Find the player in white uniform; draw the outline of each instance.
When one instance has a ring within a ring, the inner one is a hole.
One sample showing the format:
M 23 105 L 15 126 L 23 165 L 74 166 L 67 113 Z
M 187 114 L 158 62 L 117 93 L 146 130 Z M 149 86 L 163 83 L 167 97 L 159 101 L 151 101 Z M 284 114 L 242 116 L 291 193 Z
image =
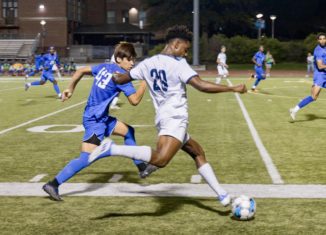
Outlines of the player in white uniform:
M 216 79 L 216 84 L 218 84 L 220 83 L 222 78 L 226 78 L 229 74 L 228 69 L 228 65 L 226 63 L 227 57 L 225 53 L 226 51 L 226 47 L 224 46 L 222 46 L 219 54 L 218 54 L 216 62 L 217 64 L 218 75 Z
M 187 131 L 188 125 L 188 110 L 186 90 L 186 84 L 189 84 L 198 90 L 206 93 L 233 92 L 238 92 L 242 93 L 246 92 L 246 86 L 242 84 L 235 86 L 225 86 L 202 80 L 198 75 L 188 64 L 184 58 L 187 54 L 190 44 L 192 38 L 192 34 L 186 26 L 176 25 L 168 30 L 166 37 L 167 44 L 161 53 L 141 62 L 127 74 L 116 74 L 113 78 L 116 82 L 121 84 L 136 79 L 141 79 L 146 80 L 153 102 L 156 112 L 156 116 L 155 121 L 159 136 L 156 150 L 152 149 L 148 146 L 133 146 L 117 145 L 107 138 L 101 144 L 89 157 L 89 162 L 95 161 L 103 157 L 110 156 L 124 156 L 129 158 L 142 160 L 158 167 L 162 167 L 166 166 L 176 153 L 180 149 L 188 153 L 194 160 L 199 172 L 206 181 L 215 192 L 222 205 L 226 206 L 230 204 L 230 196 L 220 185 L 210 164 L 206 161 L 205 154 L 201 146 L 193 139 L 189 135 Z

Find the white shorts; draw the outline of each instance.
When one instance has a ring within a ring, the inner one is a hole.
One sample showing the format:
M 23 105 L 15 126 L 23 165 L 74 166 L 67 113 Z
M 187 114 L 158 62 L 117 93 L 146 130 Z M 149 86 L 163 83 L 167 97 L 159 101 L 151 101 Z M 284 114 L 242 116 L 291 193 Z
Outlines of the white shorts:
M 181 119 L 167 118 L 159 121 L 156 125 L 157 130 L 158 132 L 158 136 L 160 136 L 164 135 L 171 136 L 177 139 L 183 144 L 184 144 L 190 139 L 190 135 L 187 133 L 188 121 L 185 119 Z
M 217 67 L 218 73 L 218 75 L 223 76 L 228 76 L 229 74 L 228 69 L 223 66 L 218 65 Z

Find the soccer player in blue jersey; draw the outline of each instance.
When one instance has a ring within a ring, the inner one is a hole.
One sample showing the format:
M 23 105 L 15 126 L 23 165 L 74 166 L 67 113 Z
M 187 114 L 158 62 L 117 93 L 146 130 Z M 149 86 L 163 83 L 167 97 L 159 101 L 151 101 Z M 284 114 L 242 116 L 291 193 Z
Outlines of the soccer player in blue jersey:
M 35 86 L 44 85 L 48 79 L 52 84 L 53 82 L 53 87 L 59 99 L 60 97 L 61 99 L 61 94 L 57 81 L 54 77 L 53 72 L 53 66 L 60 67 L 59 57 L 58 56 L 53 46 L 52 45 L 49 49 L 49 53 L 43 55 L 41 61 L 43 61 L 43 70 L 40 81 L 35 81 L 31 83 L 25 83 L 25 90 L 27 91 L 31 86 Z
M 317 99 L 320 93 L 321 89 L 322 88 L 326 88 L 326 34 L 324 33 L 320 33 L 317 37 L 318 44 L 315 49 L 314 52 L 314 65 L 313 84 L 311 90 L 311 95 L 306 97 L 293 108 L 290 109 L 290 117 L 294 120 L 295 120 L 296 114 L 298 111 L 304 107 Z
M 251 76 L 253 77 L 251 78 L 256 77 L 256 80 L 254 84 L 251 89 L 253 91 L 257 91 L 256 88 L 260 82 L 260 81 L 265 79 L 266 77 L 265 72 L 263 68 L 264 63 L 265 59 L 264 48 L 262 45 L 259 47 L 259 51 L 253 56 L 252 61 L 255 65 L 254 67 L 255 71 L 256 74 Z
M 124 42 L 117 45 L 114 54 L 116 63 L 105 63 L 92 67 L 87 66 L 79 69 L 75 72 L 69 85 L 68 89 L 64 90 L 62 99 L 64 100 L 71 98 L 77 84 L 83 76 L 88 74 L 94 76 L 94 80 L 85 110 L 83 116 L 83 124 L 85 131 L 79 157 L 71 161 L 56 175 L 54 179 L 43 186 L 43 188 L 50 196 L 53 200 L 62 200 L 59 194 L 58 189 L 59 185 L 65 182 L 84 168 L 90 165 L 88 158 L 90 154 L 96 147 L 100 145 L 101 141 L 112 134 L 124 137 L 124 143 L 127 145 L 136 145 L 134 133 L 134 129 L 130 126 L 118 120 L 114 117 L 108 115 L 110 105 L 113 99 L 122 91 L 130 103 L 130 104 L 135 105 L 139 104 L 143 96 L 146 89 L 146 82 L 141 82 L 137 92 L 131 82 L 121 85 L 116 84 L 112 79 L 113 73 L 124 73 L 133 67 L 136 54 L 135 50 L 132 44 Z M 133 160 L 141 174 L 145 169 L 147 164 L 139 160 Z

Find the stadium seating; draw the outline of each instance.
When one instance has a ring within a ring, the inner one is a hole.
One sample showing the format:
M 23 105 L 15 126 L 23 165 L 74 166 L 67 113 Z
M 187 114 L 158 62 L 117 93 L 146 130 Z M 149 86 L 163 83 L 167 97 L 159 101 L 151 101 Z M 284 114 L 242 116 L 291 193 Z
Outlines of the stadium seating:
M 35 40 L 33 39 L 11 39 L 9 40 L 0 40 L 0 59 L 16 59 L 21 58 L 19 59 L 27 58 L 32 54 L 32 50 Z

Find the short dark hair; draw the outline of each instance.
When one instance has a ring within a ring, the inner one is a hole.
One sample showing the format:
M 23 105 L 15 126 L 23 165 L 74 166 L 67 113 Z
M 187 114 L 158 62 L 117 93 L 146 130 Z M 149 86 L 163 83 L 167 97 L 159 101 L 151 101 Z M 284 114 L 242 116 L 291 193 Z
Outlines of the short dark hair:
M 116 45 L 114 52 L 114 58 L 116 62 L 117 60 L 117 58 L 122 58 L 120 59 L 127 58 L 129 60 L 136 58 L 137 55 L 135 51 L 134 45 L 128 42 L 120 42 L 120 43 Z
M 326 38 L 326 34 L 322 32 L 323 33 L 318 33 L 317 35 L 317 39 L 318 41 L 321 36 L 325 36 Z
M 170 40 L 178 38 L 191 42 L 192 40 L 192 35 L 193 35 L 191 31 L 189 30 L 187 26 L 183 25 L 176 25 L 169 28 L 168 28 L 165 39 L 167 43 L 171 41 Z

